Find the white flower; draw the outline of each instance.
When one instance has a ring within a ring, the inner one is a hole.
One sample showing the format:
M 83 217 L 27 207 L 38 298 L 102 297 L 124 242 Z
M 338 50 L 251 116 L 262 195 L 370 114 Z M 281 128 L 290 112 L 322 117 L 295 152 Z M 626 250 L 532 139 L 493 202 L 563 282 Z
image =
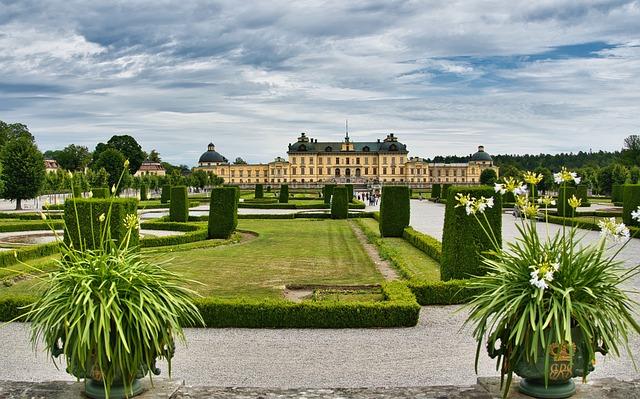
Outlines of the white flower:
M 544 280 L 549 281 L 553 281 L 554 277 L 553 275 L 553 271 L 547 271 L 544 276 Z
M 558 271 L 560 267 L 560 263 L 558 262 L 556 263 L 552 263 L 551 266 L 553 267 L 554 271 Z
M 581 180 L 581 177 L 574 177 L 574 181 L 576 185 L 580 184 Z
M 115 185 L 116 184 L 112 185 L 111 191 L 113 195 L 116 191 L 116 187 Z
M 554 182 L 557 184 L 561 184 L 563 181 L 562 173 L 560 172 L 556 173 L 554 173 Z
M 504 184 L 496 183 L 495 182 L 494 188 L 495 192 L 500 194 L 503 195 L 506 193 L 506 189 Z
M 46 220 L 47 218 L 45 214 L 41 212 L 40 211 L 40 216 L 42 220 Z
M 88 197 L 91 198 L 93 197 L 93 192 L 91 191 L 88 192 Z
M 637 221 L 640 222 L 640 207 L 639 205 L 636 211 L 632 211 L 631 214 L 632 219 Z
M 616 243 L 629 239 L 630 235 L 629 229 L 622 223 L 616 223 L 616 219 L 614 217 L 607 219 L 603 219 L 598 222 L 598 226 L 602 229 L 600 234 L 602 238 L 607 239 L 612 239 Z
M 494 199 L 495 198 L 491 197 L 486 200 L 487 205 L 489 208 L 493 208 L 494 204 Z
M 520 186 L 516 187 L 514 191 L 515 195 L 523 195 L 527 194 L 528 191 L 526 185 L 522 184 Z

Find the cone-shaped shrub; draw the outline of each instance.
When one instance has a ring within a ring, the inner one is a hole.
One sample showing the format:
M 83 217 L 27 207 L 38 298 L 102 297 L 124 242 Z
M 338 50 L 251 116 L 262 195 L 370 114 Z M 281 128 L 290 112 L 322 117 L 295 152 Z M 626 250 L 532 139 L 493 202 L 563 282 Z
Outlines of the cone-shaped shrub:
M 613 184 L 612 187 L 611 194 L 611 198 L 612 202 L 622 202 L 623 200 L 623 185 L 619 184 Z
M 143 201 L 144 201 L 148 200 L 148 187 L 146 184 L 142 184 L 140 187 L 140 200 Z
M 92 191 L 92 197 L 97 199 L 100 198 L 108 198 L 109 196 L 109 189 L 107 188 L 93 188 Z
M 481 256 L 483 252 L 493 249 L 491 241 L 483 231 L 483 227 L 489 231 L 486 220 L 495 234 L 497 241 L 501 244 L 502 230 L 502 199 L 500 195 L 496 195 L 493 188 L 488 186 L 453 186 L 450 187 L 446 205 L 444 226 L 442 242 L 441 277 L 443 281 L 468 278 L 473 275 L 480 275 L 484 273 Z M 483 224 L 482 227 L 473 215 L 467 215 L 464 207 L 456 207 L 457 203 L 455 198 L 457 193 L 468 194 L 475 198 L 486 197 L 484 198 L 494 197 L 494 208 L 488 208 L 485 213 L 487 219 L 485 220 L 483 215 L 478 215 Z
M 347 188 L 347 192 L 348 202 L 352 202 L 353 200 L 354 188 L 353 184 L 346 184 L 345 187 Z
M 171 187 L 170 210 L 169 219 L 173 222 L 184 222 L 188 221 L 189 207 L 188 194 L 186 186 L 175 186 Z
M 441 190 L 441 185 L 439 184 L 434 184 L 432 185 L 431 198 L 440 198 Z
M 446 201 L 448 198 L 448 191 L 451 186 L 451 184 L 443 184 L 442 187 L 441 194 L 440 198 Z
M 212 189 L 211 193 L 210 208 L 208 226 L 208 238 L 221 238 L 225 239 L 231 236 L 237 226 L 237 209 L 238 204 L 237 197 L 238 187 L 218 187 Z
M 286 184 L 282 184 L 281 187 L 279 195 L 279 203 L 288 203 L 289 199 L 289 186 Z
M 576 187 L 560 187 L 558 191 L 557 210 L 557 215 L 564 217 L 570 217 L 574 216 L 574 210 L 570 205 L 569 207 L 568 201 L 572 196 L 576 195 Z
M 335 184 L 326 184 L 323 188 L 323 194 L 324 202 L 325 204 L 329 204 L 331 200 L 331 196 L 333 195 L 333 191 L 336 186 Z
M 100 248 L 100 242 L 102 238 L 102 232 L 105 221 L 100 221 L 102 214 L 104 219 L 110 218 L 111 238 L 117 242 L 126 236 L 128 229 L 125 224 L 125 218 L 130 215 L 137 215 L 137 199 L 129 198 L 100 199 L 102 198 L 82 199 L 65 200 L 64 214 L 65 228 L 64 239 L 67 244 L 72 243 L 74 248 L 83 250 Z M 132 230 L 130 246 L 137 246 L 139 238 L 138 228 Z
M 171 194 L 171 186 L 169 185 L 163 185 L 162 187 L 160 203 L 165 204 L 169 202 Z
M 380 209 L 379 227 L 381 236 L 386 237 L 402 237 L 405 228 L 409 226 L 410 214 L 410 207 L 409 188 L 406 186 L 384 186 L 382 190 Z
M 343 186 L 338 186 L 333 189 L 333 197 L 331 203 L 331 217 L 334 219 L 346 219 L 348 216 L 348 191 L 347 187 Z
M 576 186 L 576 197 L 582 200 L 582 204 L 585 205 L 589 204 L 588 195 L 588 190 L 586 185 L 581 185 Z
M 640 221 L 634 220 L 632 218 L 631 213 L 638 210 L 640 206 L 640 184 L 629 184 L 624 186 L 624 191 L 623 196 L 624 200 L 623 207 L 623 221 L 626 225 L 635 226 L 640 226 Z
M 256 184 L 255 187 L 255 191 L 254 196 L 257 200 L 258 199 L 264 198 L 264 189 L 263 184 Z

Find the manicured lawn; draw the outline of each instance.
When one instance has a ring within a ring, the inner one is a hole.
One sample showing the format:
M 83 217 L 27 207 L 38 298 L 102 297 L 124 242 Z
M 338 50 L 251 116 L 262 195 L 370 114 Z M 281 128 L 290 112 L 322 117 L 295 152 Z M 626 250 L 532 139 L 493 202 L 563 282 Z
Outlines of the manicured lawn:
M 416 279 L 423 281 L 440 281 L 440 266 L 438 262 L 425 254 L 425 253 L 416 248 L 410 243 L 402 238 L 389 237 L 385 238 L 380 238 L 379 227 L 378 222 L 374 219 L 359 219 L 357 223 L 360 223 L 370 232 L 387 244 L 396 251 L 401 258 L 406 262 L 407 267 L 414 275 Z

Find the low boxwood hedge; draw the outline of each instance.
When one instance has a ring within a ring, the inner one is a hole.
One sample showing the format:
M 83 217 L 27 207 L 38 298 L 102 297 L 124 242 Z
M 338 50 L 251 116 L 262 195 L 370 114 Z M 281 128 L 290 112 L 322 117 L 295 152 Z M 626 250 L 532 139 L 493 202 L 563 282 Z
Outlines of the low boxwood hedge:
M 13 250 L 3 251 L 0 252 L 0 267 L 5 267 L 13 265 L 19 262 L 25 262 L 30 260 L 52 255 L 60 251 L 59 244 L 55 242 L 50 243 L 25 247 Z
M 598 224 L 598 220 L 591 221 L 577 220 L 573 218 L 566 218 L 552 215 L 548 215 L 546 220 L 550 223 L 562 225 L 567 226 L 575 226 L 583 229 L 597 231 L 601 230 Z M 630 226 L 626 226 L 629 228 L 631 236 L 640 234 L 640 227 Z M 543 216 L 540 220 L 544 220 Z
M 402 237 L 407 241 L 433 259 L 440 262 L 442 255 L 442 243 L 433 237 L 415 230 L 411 226 L 404 229 Z
M 64 227 L 64 221 L 57 219 L 59 220 L 52 220 L 42 221 L 44 220 L 23 221 L 17 220 L 16 223 L 6 223 L 0 224 L 0 233 L 11 232 L 35 231 L 44 230 L 48 231 L 52 228 L 56 229 L 60 229 Z
M 448 305 L 466 303 L 476 295 L 478 291 L 468 288 L 466 280 L 454 280 L 433 282 L 429 281 L 409 280 L 406 284 L 415 296 L 418 303 L 423 306 L 432 305 Z
M 102 187 L 98 187 L 100 188 L 94 188 L 90 191 L 92 191 L 92 197 L 95 198 L 107 198 L 110 196 L 110 192 L 108 188 Z
M 169 185 L 163 185 L 161 191 L 161 196 L 160 200 L 161 204 L 166 204 L 170 201 L 171 191 L 171 186 Z

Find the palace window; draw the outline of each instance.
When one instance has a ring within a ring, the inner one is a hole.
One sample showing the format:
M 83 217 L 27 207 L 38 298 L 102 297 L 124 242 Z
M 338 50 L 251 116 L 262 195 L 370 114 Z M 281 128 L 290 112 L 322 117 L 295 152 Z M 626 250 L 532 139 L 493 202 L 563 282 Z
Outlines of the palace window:
M 386 175 L 387 173 L 387 167 L 383 167 L 383 174 Z
M 312 167 L 309 168 L 309 173 L 312 174 L 314 173 L 314 168 Z
M 309 157 L 309 164 L 313 164 L 314 162 L 314 158 L 313 157 Z
M 326 173 L 327 175 L 331 175 L 331 170 L 328 166 L 326 169 Z
M 377 168 L 373 168 L 373 174 L 376 175 L 377 175 Z
M 358 164 L 359 166 L 360 162 L 360 158 L 358 157 L 356 157 L 356 164 Z
M 292 157 L 292 164 L 296 164 L 297 162 L 297 161 L 296 157 Z
M 383 165 L 387 165 L 387 157 L 383 157 Z
M 335 164 L 338 165 L 340 164 L 339 159 L 339 157 L 336 157 L 336 159 Z
M 391 165 L 395 165 L 396 163 L 396 159 L 397 158 L 393 157 L 391 159 Z
M 413 175 L 414 173 L 414 169 L 410 169 L 410 174 Z
M 351 169 L 349 168 L 348 167 L 345 171 L 345 176 L 349 177 L 350 175 L 351 177 Z
M 325 152 L 332 152 L 332 147 L 328 146 L 325 148 Z
M 396 174 L 396 170 L 395 166 L 392 166 L 391 169 L 391 174 Z
M 318 159 L 318 164 L 322 165 L 323 163 L 323 159 L 324 158 L 320 157 Z
M 360 177 L 361 175 L 361 169 L 359 168 L 357 168 L 355 172 L 356 177 Z
M 370 148 L 368 146 L 364 146 L 362 150 L 364 152 L 369 152 L 370 150 Z
M 365 157 L 364 159 L 365 165 L 368 165 L 369 163 L 369 157 Z
M 338 177 L 340 176 L 340 170 L 341 169 L 337 168 L 335 170 L 335 176 Z
M 465 176 L 465 170 L 461 170 L 461 176 Z M 464 182 L 464 179 L 463 180 Z
M 391 151 L 397 151 L 398 149 L 397 145 L 393 144 L 389 147 L 390 152 Z
M 365 167 L 364 171 L 365 175 L 368 175 L 369 173 L 369 168 L 367 167 Z
M 300 174 L 304 175 L 305 173 L 305 167 L 303 166 L 301 166 L 300 170 Z
M 350 159 L 348 156 L 346 159 L 346 164 L 349 165 L 350 163 Z
M 292 174 L 297 174 L 297 169 L 296 167 L 292 167 Z
M 402 167 L 400 167 L 400 174 L 404 174 L 404 168 Z

